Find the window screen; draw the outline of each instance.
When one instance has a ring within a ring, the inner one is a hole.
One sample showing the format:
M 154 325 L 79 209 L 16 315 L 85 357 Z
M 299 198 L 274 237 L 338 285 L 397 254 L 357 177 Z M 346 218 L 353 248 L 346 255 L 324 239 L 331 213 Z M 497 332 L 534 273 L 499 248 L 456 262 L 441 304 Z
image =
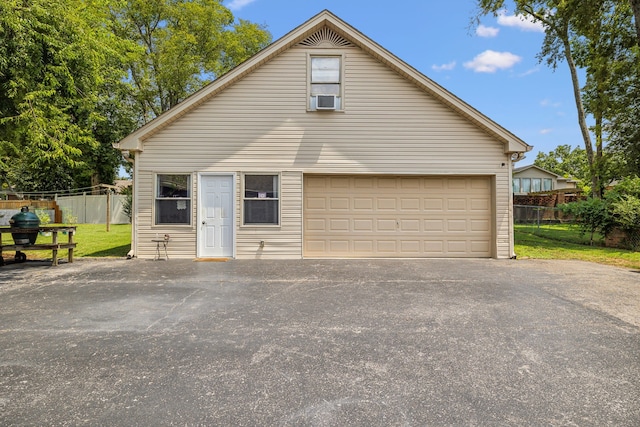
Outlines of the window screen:
M 243 217 L 245 225 L 279 225 L 279 179 L 278 175 L 259 175 L 245 174 L 244 179 Z
M 157 187 L 156 189 L 155 212 L 155 224 L 174 224 L 189 225 L 191 222 L 191 175 L 178 175 L 160 174 L 156 176 Z

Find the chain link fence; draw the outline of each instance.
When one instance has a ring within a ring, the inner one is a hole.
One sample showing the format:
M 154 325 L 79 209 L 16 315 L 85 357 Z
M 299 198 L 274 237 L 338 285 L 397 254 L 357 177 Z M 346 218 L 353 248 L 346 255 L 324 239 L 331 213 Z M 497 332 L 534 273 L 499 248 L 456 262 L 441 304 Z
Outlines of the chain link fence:
M 573 222 L 572 218 L 566 217 L 561 210 L 555 207 L 536 206 L 526 205 L 514 205 L 514 224 L 534 224 L 538 226 L 551 223 Z
M 591 234 L 582 231 L 572 216 L 566 214 L 556 207 L 524 205 L 514 205 L 514 223 L 518 230 L 555 240 L 600 246 L 625 249 L 636 251 L 640 251 L 640 229 L 631 231 L 614 229 L 606 236 L 596 233 Z M 565 227 L 558 227 L 561 223 Z

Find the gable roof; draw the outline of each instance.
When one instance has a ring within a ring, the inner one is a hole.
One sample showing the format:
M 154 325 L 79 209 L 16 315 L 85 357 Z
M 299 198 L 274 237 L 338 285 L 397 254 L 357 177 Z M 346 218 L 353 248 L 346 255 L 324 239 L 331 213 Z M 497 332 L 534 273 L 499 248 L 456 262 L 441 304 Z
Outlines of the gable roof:
M 532 165 L 525 166 L 513 169 L 513 174 L 515 178 L 516 173 L 517 174 L 525 171 L 531 169 L 535 169 L 548 174 L 556 178 L 560 181 L 577 182 L 573 177 L 564 177 L 562 176 L 542 168 L 536 165 L 532 164 Z
M 553 176 L 557 178 L 562 178 L 562 176 L 542 168 L 536 165 L 532 164 L 533 165 L 529 165 L 516 168 L 513 169 L 513 173 L 515 176 L 515 174 L 523 172 L 530 169 L 535 169 Z
M 532 150 L 531 146 L 436 83 L 327 10 L 326 9 L 285 35 L 227 73 L 218 78 L 180 103 L 130 134 L 113 146 L 119 150 L 142 151 L 144 140 L 228 87 L 265 63 L 323 28 L 329 28 L 347 41 L 371 55 L 411 82 L 504 143 L 506 153 L 522 153 Z

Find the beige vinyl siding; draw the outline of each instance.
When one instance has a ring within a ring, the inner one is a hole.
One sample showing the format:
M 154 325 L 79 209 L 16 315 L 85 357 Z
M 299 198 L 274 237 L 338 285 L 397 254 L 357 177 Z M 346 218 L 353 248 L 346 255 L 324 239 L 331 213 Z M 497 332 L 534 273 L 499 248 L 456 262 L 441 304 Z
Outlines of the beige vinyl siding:
M 166 225 L 154 226 L 153 222 L 155 195 L 155 173 L 166 173 L 166 170 L 152 171 L 139 169 L 137 180 L 140 189 L 137 195 L 138 206 L 137 221 L 138 244 L 136 256 L 140 258 L 154 258 L 157 244 L 151 241 L 159 236 L 170 235 L 170 240 L 167 251 L 170 258 L 187 258 L 195 256 L 196 246 L 196 222 L 195 209 L 192 209 L 192 216 L 191 225 L 185 226 Z M 191 203 L 193 207 L 197 200 L 196 183 L 196 177 L 192 174 L 192 198 Z M 191 174 L 191 171 L 177 170 L 172 170 L 171 173 L 178 173 Z
M 259 259 L 282 259 L 301 258 L 302 252 L 301 232 L 302 228 L 301 220 L 302 200 L 302 174 L 298 172 L 282 172 L 280 176 L 281 181 L 280 208 L 280 226 L 259 227 L 253 226 L 242 226 L 241 196 L 238 191 L 236 202 L 236 224 L 239 225 L 237 232 L 236 244 L 237 250 L 236 257 L 240 259 L 254 258 Z M 260 248 L 260 241 L 265 241 L 264 247 Z M 241 188 L 239 181 L 236 188 Z
M 498 257 L 509 257 L 509 160 L 502 143 L 357 48 L 345 48 L 344 112 L 307 112 L 307 51 L 317 53 L 322 50 L 297 47 L 283 53 L 147 139 L 143 151 L 137 158 L 139 170 L 139 256 L 148 255 L 152 250 L 144 245 L 155 235 L 155 229 L 150 229 L 153 188 L 152 177 L 142 176 L 154 172 L 282 172 L 282 228 L 244 230 L 236 220 L 237 257 L 256 256 L 255 243 L 265 239 L 265 248 L 272 242 L 274 256 L 299 257 L 301 252 L 301 208 L 302 173 L 450 175 L 494 176 L 496 193 L 495 227 Z M 180 238 L 171 249 L 184 256 L 195 256 L 195 227 L 172 231 Z M 194 189 L 194 207 L 198 199 Z

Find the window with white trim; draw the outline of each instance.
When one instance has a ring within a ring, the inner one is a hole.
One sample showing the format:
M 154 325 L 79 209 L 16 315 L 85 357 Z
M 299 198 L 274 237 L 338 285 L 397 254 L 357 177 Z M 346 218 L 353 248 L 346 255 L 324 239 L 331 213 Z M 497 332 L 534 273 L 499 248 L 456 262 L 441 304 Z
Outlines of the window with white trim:
M 279 175 L 275 174 L 245 174 L 243 177 L 243 225 L 279 225 L 280 208 L 279 203 Z
M 520 193 L 520 179 L 518 178 L 514 178 L 513 181 L 513 192 L 516 193 Z
M 310 95 L 309 106 L 310 110 L 342 110 L 342 56 L 310 56 Z
M 155 225 L 191 225 L 191 175 L 187 174 L 157 174 L 156 179 L 155 210 Z
M 542 189 L 542 179 L 540 178 L 532 178 L 531 181 L 531 191 L 534 192 L 540 192 Z

